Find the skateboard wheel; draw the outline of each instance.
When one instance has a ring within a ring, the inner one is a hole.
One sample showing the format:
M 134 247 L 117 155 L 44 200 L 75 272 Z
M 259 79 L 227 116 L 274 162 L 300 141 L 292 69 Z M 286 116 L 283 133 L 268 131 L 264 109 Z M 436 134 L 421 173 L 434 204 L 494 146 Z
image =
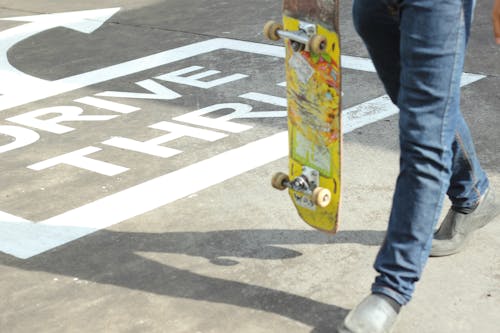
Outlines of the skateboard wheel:
M 313 35 L 309 42 L 309 49 L 314 53 L 320 53 L 325 52 L 327 45 L 327 41 L 326 37 L 319 35 Z
M 318 187 L 314 189 L 312 197 L 314 203 L 318 206 L 324 208 L 328 206 L 331 201 L 331 192 L 327 189 L 319 187 Z
M 283 28 L 281 24 L 274 21 L 268 21 L 265 25 L 263 30 L 264 34 L 265 37 L 270 40 L 276 41 L 280 39 L 280 37 L 278 34 L 278 30 L 282 30 Z
M 283 183 L 288 182 L 289 182 L 289 178 L 287 174 L 281 172 L 277 172 L 279 173 L 274 174 L 272 178 L 272 182 L 271 183 L 274 188 L 280 190 L 284 190 L 287 188 L 285 184 Z

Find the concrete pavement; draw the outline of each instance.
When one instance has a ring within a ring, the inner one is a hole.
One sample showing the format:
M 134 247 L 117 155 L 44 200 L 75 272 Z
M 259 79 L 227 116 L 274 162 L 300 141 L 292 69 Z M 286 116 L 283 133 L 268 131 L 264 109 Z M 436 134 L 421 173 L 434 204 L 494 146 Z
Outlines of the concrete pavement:
M 344 60 L 344 110 L 350 110 L 349 132 L 344 136 L 343 203 L 340 232 L 332 237 L 310 229 L 299 220 L 285 193 L 274 192 L 269 184 L 272 173 L 287 169 L 284 108 L 283 47 L 264 40 L 261 31 L 266 20 L 280 18 L 280 1 L 118 1 L 110 0 L 79 2 L 2 0 L 0 4 L 0 69 L 4 78 L 0 84 L 0 199 L 0 332 L 330 332 L 367 292 L 375 274 L 371 266 L 384 235 L 398 164 L 397 116 L 378 107 L 369 115 L 359 110 L 385 94 L 353 29 L 349 1 L 342 3 L 341 29 Z M 500 332 L 500 220 L 476 233 L 470 247 L 458 255 L 430 260 L 412 303 L 403 310 L 394 332 Z M 463 87 L 463 111 L 470 124 L 481 160 L 495 187 L 500 188 L 499 103 L 500 48 L 493 44 L 487 3 L 478 3 L 465 71 L 471 83 Z M 226 122 L 213 120 L 226 115 Z

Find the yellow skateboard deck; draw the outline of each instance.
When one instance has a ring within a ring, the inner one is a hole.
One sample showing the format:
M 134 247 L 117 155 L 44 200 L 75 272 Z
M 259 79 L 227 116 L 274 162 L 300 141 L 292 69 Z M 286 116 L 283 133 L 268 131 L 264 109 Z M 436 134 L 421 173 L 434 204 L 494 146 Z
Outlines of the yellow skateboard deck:
M 280 189 L 287 189 L 300 217 L 311 226 L 320 230 L 333 233 L 337 232 L 340 203 L 342 134 L 341 129 L 341 91 L 340 42 L 338 32 L 338 3 L 333 0 L 329 1 L 321 0 L 302 1 L 284 0 L 283 25 L 272 22 L 266 23 L 265 34 L 268 38 L 275 40 L 279 37 L 285 39 L 286 53 L 285 61 L 287 90 L 289 145 L 289 174 L 279 173 L 273 177 L 273 187 Z M 329 12 L 317 7 L 324 6 L 329 3 Z

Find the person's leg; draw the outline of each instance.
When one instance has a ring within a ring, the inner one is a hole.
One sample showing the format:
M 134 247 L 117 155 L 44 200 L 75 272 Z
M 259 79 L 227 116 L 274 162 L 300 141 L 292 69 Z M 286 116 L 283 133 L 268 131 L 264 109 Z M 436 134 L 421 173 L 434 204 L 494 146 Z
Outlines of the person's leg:
M 497 200 L 494 191 L 489 188 L 489 181 L 486 174 L 480 166 L 469 129 L 461 114 L 457 121 L 457 126 L 455 134 L 455 139 L 452 145 L 453 156 L 450 185 L 447 192 L 448 196 L 451 201 L 452 206 L 439 228 L 434 235 L 430 256 L 441 256 L 450 255 L 458 252 L 464 248 L 472 232 L 486 225 L 500 214 L 500 204 Z M 464 12 L 466 37 L 467 42 L 474 5 L 474 1 L 464 2 L 464 6 L 468 6 L 471 10 L 466 7 Z M 459 108 L 460 99 L 453 100 L 452 107 Z
M 393 6 L 389 6 L 384 0 L 355 0 L 353 4 L 353 22 L 357 32 L 363 40 L 373 62 L 379 77 L 384 85 L 386 91 L 395 105 L 397 101 L 399 91 L 400 69 L 400 49 L 399 13 Z
M 399 13 L 396 6 L 387 4 L 385 0 L 355 0 L 353 4 L 353 19 L 356 30 L 363 40 L 386 91 L 394 104 L 397 104 L 400 84 L 400 46 Z M 395 320 L 401 306 L 395 299 L 379 294 L 372 294 L 367 297 L 354 309 L 350 312 L 338 328 L 338 333 L 361 332 L 384 332 L 390 328 Z
M 353 16 L 355 28 L 364 41 L 378 74 L 391 100 L 397 105 L 400 82 L 400 53 L 399 8 L 404 3 L 400 0 L 382 0 L 372 1 L 356 0 L 353 6 Z M 488 180 L 478 161 L 468 126 L 460 114 L 457 124 L 457 129 L 452 148 L 453 152 L 452 175 L 448 195 L 457 211 L 469 211 L 475 207 L 488 186 Z M 466 43 L 468 38 L 474 5 L 474 1 L 469 1 L 463 5 L 468 7 L 464 11 Z M 459 96 L 451 102 L 453 108 L 459 108 L 460 101 Z
M 469 17 L 471 6 L 467 5 L 468 0 L 410 0 L 402 2 L 400 27 L 401 35 L 401 72 L 398 105 L 400 109 L 400 144 L 401 152 L 400 167 L 386 239 L 376 259 L 375 268 L 380 273 L 372 287 L 372 292 L 381 293 L 394 298 L 401 304 L 405 304 L 411 299 L 415 284 L 419 279 L 430 252 L 433 230 L 441 212 L 443 200 L 450 183 L 453 153 L 452 147 L 461 117 L 459 108 L 460 92 L 460 83 L 466 44 L 466 26 L 465 17 Z
M 454 140 L 452 147 L 453 154 L 452 169 L 452 174 L 450 182 L 450 186 L 447 192 L 449 199 L 451 200 L 453 209 L 465 213 L 469 213 L 476 207 L 490 185 L 486 174 L 481 167 L 476 154 L 471 134 L 469 128 L 461 114 L 457 121 L 457 125 Z M 476 0 L 469 0 L 464 3 L 464 15 L 466 39 L 465 43 L 467 44 Z M 460 98 L 453 100 L 453 107 L 460 109 Z
M 472 16 L 473 0 L 355 0 L 353 13 L 356 29 L 365 42 L 379 75 L 390 97 L 400 108 L 400 135 L 401 157 L 400 174 L 397 182 L 387 236 L 374 265 L 379 274 L 372 288 L 372 294 L 351 311 L 339 328 L 339 332 L 385 332 L 392 326 L 399 310 L 398 305 L 406 304 L 411 298 L 415 283 L 419 280 L 431 247 L 433 229 L 440 214 L 444 197 L 447 191 L 454 204 L 469 205 L 476 203 L 487 186 L 486 176 L 479 167 L 474 167 L 471 173 L 470 165 L 480 166 L 475 156 L 471 158 L 473 150 L 472 140 L 459 109 L 460 97 L 460 82 L 466 45 Z

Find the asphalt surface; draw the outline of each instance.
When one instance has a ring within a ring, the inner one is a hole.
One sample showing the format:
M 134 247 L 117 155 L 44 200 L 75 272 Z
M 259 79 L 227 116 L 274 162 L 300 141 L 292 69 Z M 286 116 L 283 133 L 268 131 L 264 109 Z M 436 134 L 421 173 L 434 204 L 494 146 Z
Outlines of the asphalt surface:
M 0 172 L 0 332 L 332 332 L 351 307 L 367 294 L 375 273 L 371 267 L 384 235 L 398 166 L 397 113 L 383 101 L 384 92 L 368 62 L 366 51 L 352 28 L 351 1 L 341 2 L 344 108 L 346 112 L 343 159 L 343 202 L 340 231 L 334 237 L 311 229 L 300 221 L 285 193 L 274 191 L 269 184 L 273 172 L 287 170 L 285 98 L 282 44 L 265 41 L 261 31 L 266 20 L 280 20 L 280 1 L 170 1 L 146 0 L 69 2 L 40 0 L 4 1 L 0 1 Z M 413 300 L 402 312 L 394 332 L 500 332 L 500 219 L 476 233 L 467 251 L 454 256 L 430 260 Z M 488 3 L 480 2 L 477 8 L 465 68 L 467 83 L 463 86 L 462 110 L 472 130 L 479 156 L 493 186 L 500 189 L 500 63 L 500 47 L 493 44 Z

